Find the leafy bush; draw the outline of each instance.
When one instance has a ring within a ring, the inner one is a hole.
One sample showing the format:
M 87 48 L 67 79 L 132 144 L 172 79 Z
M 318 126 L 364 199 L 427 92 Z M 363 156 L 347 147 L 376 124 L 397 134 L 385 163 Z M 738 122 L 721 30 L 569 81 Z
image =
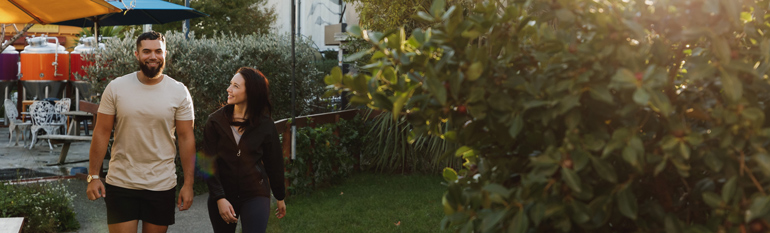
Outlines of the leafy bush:
M 0 217 L 25 217 L 25 223 L 22 232 L 57 232 L 74 231 L 80 228 L 80 226 L 73 209 L 72 201 L 75 195 L 70 193 L 64 185 L 58 182 L 46 182 L 48 183 L 24 184 L 25 185 L 18 184 L 14 185 L 5 183 L 0 184 Z
M 288 189 L 291 194 L 309 193 L 316 188 L 323 187 L 340 182 L 352 172 L 357 161 L 355 157 L 360 156 L 364 140 L 363 133 L 363 123 L 359 116 L 351 120 L 347 121 L 343 119 L 333 124 L 325 124 L 315 127 L 303 127 L 297 129 L 296 146 L 296 159 L 286 162 L 286 178 L 291 182 Z M 339 132 L 335 136 L 335 130 Z
M 462 146 L 454 152 L 466 161 L 464 170 L 445 169 L 444 176 L 450 184 L 442 201 L 446 215 L 442 226 L 468 232 L 767 232 L 769 219 L 770 157 L 766 148 L 770 141 L 770 118 L 766 118 L 769 86 L 767 76 L 770 69 L 770 26 L 767 21 L 770 2 L 721 0 L 665 1 L 612 1 L 574 0 L 484 1 L 468 12 L 454 7 L 446 8 L 443 0 L 435 0 L 430 10 L 415 16 L 436 25 L 427 31 L 416 30 L 408 38 L 403 30 L 389 30 L 385 33 L 364 31 L 354 26 L 346 30 L 374 45 L 368 72 L 348 77 L 335 70 L 325 80 L 336 88 L 328 94 L 352 91 L 351 103 L 392 111 L 395 119 L 405 114 L 416 135 L 439 135 Z M 443 121 L 450 127 L 442 132 Z
M 291 41 L 289 36 L 270 34 L 258 36 L 254 35 L 222 35 L 210 38 L 196 38 L 193 34 L 189 40 L 185 40 L 183 33 L 173 32 L 166 32 L 168 54 L 166 68 L 164 73 L 187 86 L 192 96 L 195 108 L 196 139 L 202 139 L 202 129 L 208 115 L 226 102 L 226 90 L 230 80 L 238 68 L 245 66 L 254 67 L 262 71 L 270 82 L 271 98 L 274 108 L 273 119 L 290 118 L 291 110 Z M 87 59 L 95 61 L 95 65 L 87 67 L 86 73 L 95 93 L 102 93 L 109 81 L 115 78 L 139 70 L 134 54 L 135 48 L 136 32 L 128 31 L 124 39 L 115 39 L 106 41 L 106 49 L 96 56 L 87 56 Z M 297 38 L 296 47 L 296 106 L 297 115 L 310 114 L 310 104 L 323 93 L 322 74 L 315 64 L 318 51 L 312 48 L 313 42 L 304 38 Z

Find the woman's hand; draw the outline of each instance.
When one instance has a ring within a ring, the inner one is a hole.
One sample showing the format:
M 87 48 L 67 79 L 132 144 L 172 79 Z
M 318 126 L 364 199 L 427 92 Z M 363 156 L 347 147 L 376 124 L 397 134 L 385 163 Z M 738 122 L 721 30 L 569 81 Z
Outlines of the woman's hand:
M 233 208 L 231 204 L 227 199 L 223 198 L 219 199 L 217 202 L 219 213 L 223 220 L 229 224 L 230 223 L 237 223 L 237 220 L 236 215 Z
M 278 201 L 277 202 L 276 217 L 280 219 L 284 217 L 286 214 L 286 205 L 284 201 L 285 200 L 280 200 Z

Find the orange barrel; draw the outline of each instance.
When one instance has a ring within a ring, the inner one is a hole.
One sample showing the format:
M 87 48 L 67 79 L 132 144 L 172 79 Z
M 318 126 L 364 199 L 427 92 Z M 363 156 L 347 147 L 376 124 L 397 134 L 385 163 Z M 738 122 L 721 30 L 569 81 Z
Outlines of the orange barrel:
M 8 98 L 12 89 L 15 89 L 17 79 L 18 81 L 19 52 L 17 52 L 13 46 L 9 46 L 0 53 L 0 92 L 3 96 L 3 101 Z
M 28 46 L 20 53 L 21 71 L 20 79 L 26 91 L 26 99 L 30 99 L 63 98 L 63 91 L 70 76 L 69 71 L 69 54 L 64 47 L 58 44 L 58 38 L 42 36 L 27 38 Z M 48 43 L 51 39 L 56 41 L 56 43 Z

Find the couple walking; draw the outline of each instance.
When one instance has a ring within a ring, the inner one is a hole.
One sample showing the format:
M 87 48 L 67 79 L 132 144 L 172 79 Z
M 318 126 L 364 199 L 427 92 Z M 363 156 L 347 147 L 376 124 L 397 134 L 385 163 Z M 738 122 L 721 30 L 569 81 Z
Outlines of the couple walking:
M 109 83 L 102 96 L 91 144 L 87 193 L 89 200 L 105 199 L 109 232 L 136 232 L 141 219 L 143 232 L 166 232 L 169 225 L 174 224 L 174 208 L 184 211 L 192 205 L 196 147 L 193 129 L 194 112 L 192 99 L 185 85 L 162 73 L 165 66 L 166 42 L 162 33 L 146 32 L 137 37 L 135 54 L 140 71 L 118 77 Z M 269 82 L 261 72 L 252 68 L 242 67 L 233 76 L 227 89 L 227 104 L 210 115 L 204 128 L 203 149 L 199 162 L 212 164 L 213 170 L 206 180 L 209 190 L 208 211 L 214 232 L 234 232 L 238 218 L 242 220 L 243 232 L 265 232 L 270 212 L 270 190 L 278 201 L 276 216 L 281 219 L 286 213 L 282 150 L 277 131 L 271 117 L 272 107 L 269 97 Z M 176 174 L 175 161 L 177 140 L 184 177 L 184 183 L 175 201 Z M 108 176 L 98 177 L 113 129 L 114 135 Z

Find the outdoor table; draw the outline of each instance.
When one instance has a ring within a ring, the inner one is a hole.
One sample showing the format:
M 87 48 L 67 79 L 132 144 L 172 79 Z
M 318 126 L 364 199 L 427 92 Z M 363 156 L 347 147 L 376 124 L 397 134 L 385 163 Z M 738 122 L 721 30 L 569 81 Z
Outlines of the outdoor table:
M 65 162 L 70 146 L 72 142 L 91 142 L 91 136 L 80 136 L 79 129 L 79 122 L 83 122 L 93 117 L 93 113 L 82 111 L 67 111 L 60 113 L 67 116 L 70 118 L 68 129 L 66 135 L 42 135 L 37 138 L 42 139 L 47 139 L 54 143 L 59 143 L 63 144 L 60 154 L 59 160 L 55 163 L 51 164 L 47 164 L 47 166 L 53 166 L 74 163 L 85 162 L 89 160 Z M 88 135 L 88 128 L 86 123 L 85 132 Z
M 84 128 L 86 136 L 89 136 L 89 131 L 88 126 L 86 121 L 93 118 L 93 114 L 89 112 L 81 111 L 68 111 L 66 112 L 62 112 L 61 114 L 68 116 L 69 120 L 69 124 L 67 132 L 68 135 L 73 135 L 78 136 L 80 135 L 80 131 L 79 122 L 86 122 Z
M 23 226 L 24 218 L 22 217 L 7 217 L 5 218 L 0 218 L 0 233 L 16 233 L 21 232 L 21 230 Z

